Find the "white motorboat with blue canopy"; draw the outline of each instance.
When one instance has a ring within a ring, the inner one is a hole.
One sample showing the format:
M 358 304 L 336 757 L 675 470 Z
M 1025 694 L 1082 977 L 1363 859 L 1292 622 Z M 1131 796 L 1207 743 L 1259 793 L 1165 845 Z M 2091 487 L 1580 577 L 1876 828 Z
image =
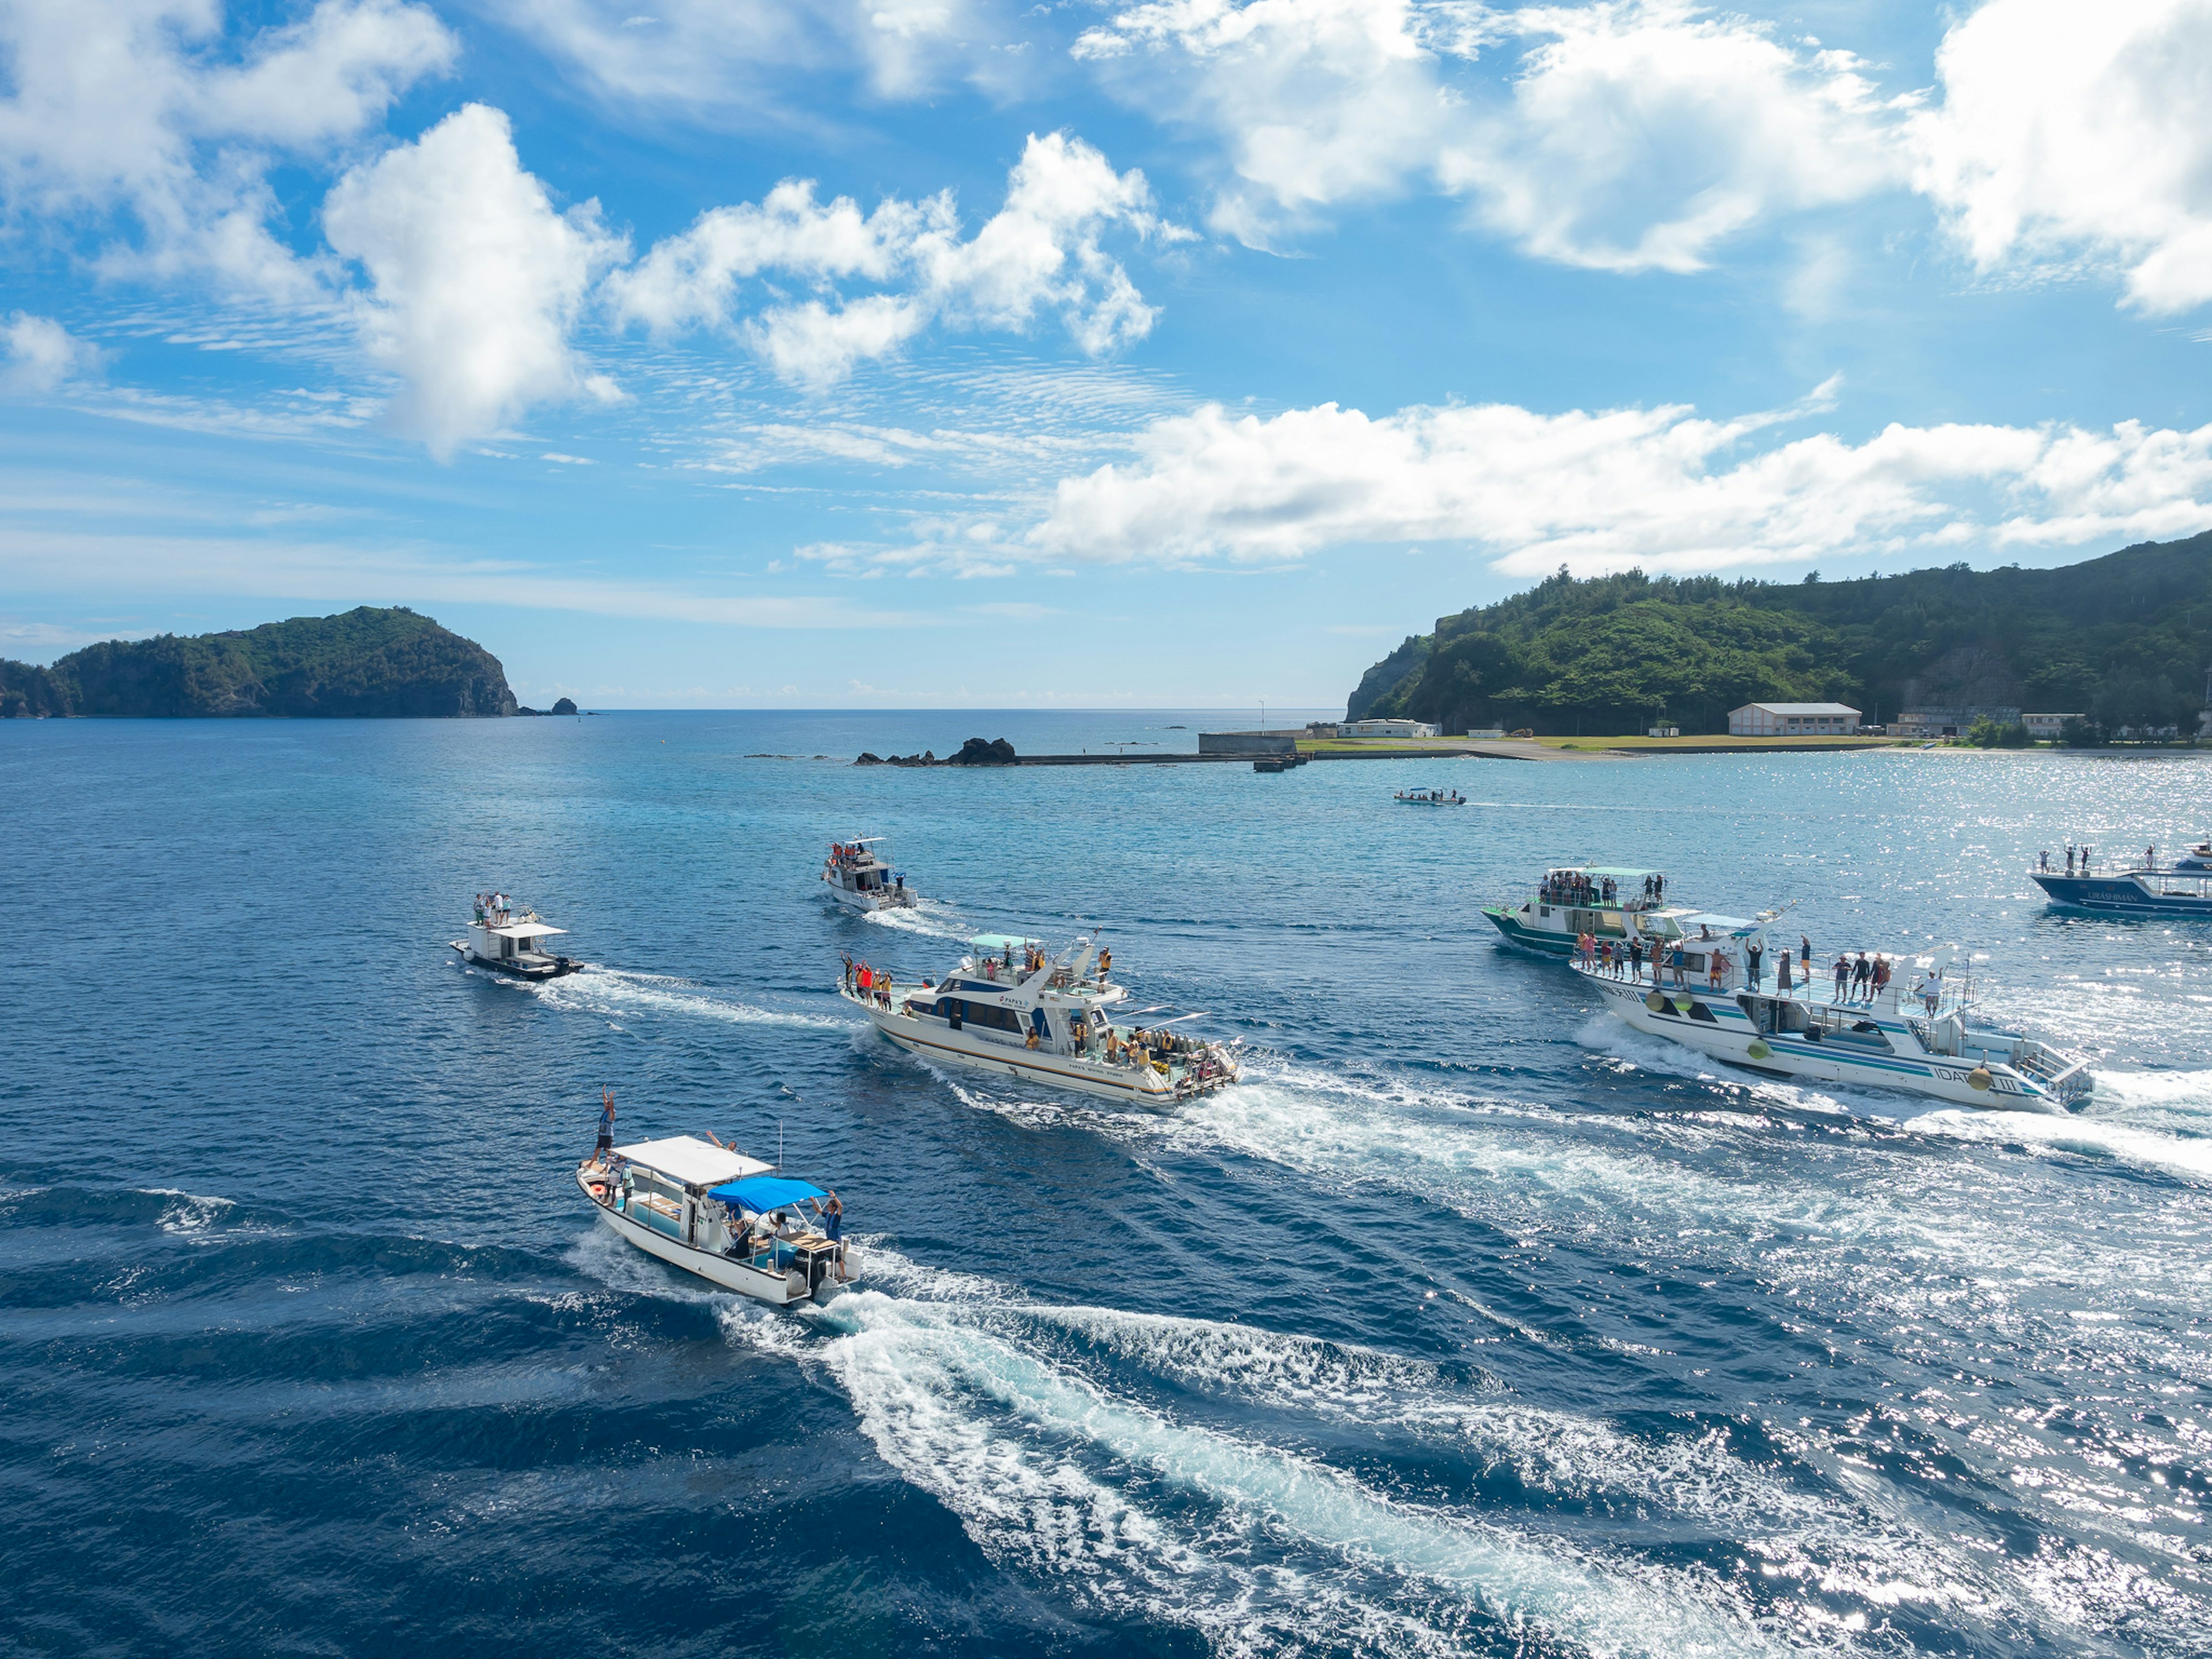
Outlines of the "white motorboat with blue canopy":
M 819 877 L 834 899 L 848 908 L 864 912 L 886 908 L 913 908 L 917 902 L 916 895 L 907 887 L 903 872 L 891 869 L 878 853 L 884 838 L 875 836 L 832 843 Z
M 1129 994 L 1109 979 L 1112 953 L 1092 937 L 1082 937 L 1054 957 L 1035 939 L 987 933 L 970 939 L 968 953 L 940 982 L 902 981 L 864 964 L 848 964 L 840 994 L 862 1008 L 878 1030 L 909 1053 L 1161 1109 L 1225 1087 L 1240 1075 L 1231 1046 L 1201 1039 L 1176 1028 L 1206 1016 L 1148 1006 L 1115 1024 L 1112 1012 Z
M 714 1141 L 684 1134 L 617 1147 L 611 1146 L 610 1104 L 597 1152 L 577 1170 L 576 1179 L 605 1226 L 636 1248 L 727 1290 L 777 1305 L 828 1298 L 858 1279 L 856 1256 L 842 1241 L 842 1207 L 833 1194 Z
M 546 950 L 544 941 L 566 931 L 545 923 L 535 911 L 501 892 L 479 893 L 475 899 L 472 919 L 464 939 L 453 941 L 451 946 L 471 963 L 521 979 L 550 979 L 577 971 L 584 964 L 574 959 Z
M 2094 1091 L 2088 1059 L 2023 1035 L 1972 1024 L 1974 987 L 1971 967 L 1953 946 L 1916 960 L 1911 989 L 1899 983 L 1894 962 L 1864 951 L 1844 953 L 1840 975 L 1832 962 L 1785 982 L 1780 970 L 1788 950 L 1770 957 L 1763 945 L 1765 921 L 1692 911 L 1663 939 L 1626 942 L 1574 961 L 1574 969 L 1627 1024 L 1736 1066 L 1771 1076 L 1902 1091 L 1969 1107 L 2063 1113 L 2086 1104 Z

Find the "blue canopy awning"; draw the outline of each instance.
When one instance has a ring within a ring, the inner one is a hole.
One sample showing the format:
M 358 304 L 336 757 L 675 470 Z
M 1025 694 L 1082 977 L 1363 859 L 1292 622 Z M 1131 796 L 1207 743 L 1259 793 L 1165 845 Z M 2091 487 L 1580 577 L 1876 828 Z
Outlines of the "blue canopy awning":
M 800 1179 L 764 1175 L 753 1176 L 712 1188 L 709 1196 L 756 1213 L 767 1213 L 807 1199 L 819 1199 L 827 1195 L 823 1190 Z

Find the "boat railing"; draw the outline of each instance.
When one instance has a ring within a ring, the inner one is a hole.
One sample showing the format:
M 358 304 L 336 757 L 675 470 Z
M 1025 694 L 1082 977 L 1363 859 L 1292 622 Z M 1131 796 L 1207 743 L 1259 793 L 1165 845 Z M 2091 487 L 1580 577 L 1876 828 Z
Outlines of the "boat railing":
M 1651 986 L 1654 989 L 1732 995 L 1746 992 L 1762 997 L 1818 1006 L 1897 1012 L 1909 1006 L 1916 1014 L 1927 1015 L 1925 997 L 1893 978 L 1879 991 L 1834 993 L 1832 977 L 1821 974 L 1816 981 L 1797 980 L 1784 990 L 1771 971 L 1763 970 L 1758 982 L 1750 982 L 1739 962 L 1729 963 L 1717 982 L 1709 970 L 1695 970 L 1686 964 L 1678 978 L 1670 966 L 1647 959 L 1640 967 L 1576 961 L 1575 967 L 1592 976 Z M 1932 1018 L 1964 1013 L 1972 1000 L 1972 978 L 1942 980 Z

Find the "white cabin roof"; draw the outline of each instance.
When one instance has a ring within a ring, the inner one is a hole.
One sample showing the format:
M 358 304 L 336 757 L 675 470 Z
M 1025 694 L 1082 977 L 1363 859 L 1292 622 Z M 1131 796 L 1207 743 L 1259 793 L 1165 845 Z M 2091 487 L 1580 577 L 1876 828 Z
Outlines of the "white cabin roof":
M 526 939 L 561 934 L 566 931 L 541 922 L 529 921 L 489 926 L 488 930 L 492 935 L 517 939 Z
M 770 1171 L 771 1166 L 691 1135 L 660 1139 L 614 1149 L 617 1156 L 665 1176 L 684 1186 L 712 1186 Z

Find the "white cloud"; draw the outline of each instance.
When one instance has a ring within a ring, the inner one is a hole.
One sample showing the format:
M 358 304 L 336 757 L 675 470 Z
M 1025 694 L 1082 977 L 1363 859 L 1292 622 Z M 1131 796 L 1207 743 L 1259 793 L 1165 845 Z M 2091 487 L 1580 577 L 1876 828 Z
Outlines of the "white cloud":
M 1893 119 L 1850 54 L 1786 44 L 1766 26 L 1670 0 L 1500 9 L 1452 0 L 1159 0 L 1121 12 L 1076 44 L 1127 100 L 1221 141 L 1232 174 L 1218 186 L 1216 226 L 1263 246 L 1319 210 L 1425 186 L 1469 199 L 1482 220 L 1529 252 L 1567 263 L 1621 270 L 1698 269 L 1717 242 L 1762 216 L 1851 199 L 1899 179 Z
M 823 100 L 795 95 L 797 82 L 809 76 L 855 81 L 868 95 L 886 100 L 917 98 L 957 82 L 1002 94 L 1025 79 L 1027 61 L 1010 6 L 999 0 L 663 0 L 649 15 L 636 12 L 628 0 L 515 0 L 501 12 L 601 97 L 664 117 L 672 108 L 697 121 L 740 126 L 765 123 L 817 124 Z
M 1408 409 L 1379 419 L 1331 404 L 1267 417 L 1233 417 L 1217 406 L 1153 422 L 1138 439 L 1139 461 L 1060 481 L 1044 518 L 1026 530 L 963 546 L 951 526 L 902 560 L 1113 562 L 1219 559 L 1252 563 L 1290 562 L 1329 545 L 1416 542 L 1470 544 L 1510 574 L 1540 574 L 1564 563 L 1582 574 L 1638 565 L 1650 570 L 1708 570 L 1933 544 L 2071 544 L 2122 536 L 2166 536 L 2212 526 L 2212 428 L 2156 432 L 2130 422 L 2100 433 L 2070 427 L 1890 426 L 1859 445 L 1826 433 L 1757 447 L 1754 435 L 1817 404 L 1796 410 L 1714 422 L 1680 406 L 1547 415 L 1510 405 Z
M 1882 102 L 1850 53 L 1785 46 L 1768 28 L 1736 16 L 1715 19 L 1686 4 L 1652 3 L 1530 8 L 1499 20 L 1523 40 L 1534 41 L 1512 83 L 1510 112 L 1479 121 L 1470 138 L 1454 138 L 1437 164 L 1444 187 L 1471 191 L 1485 219 L 1532 253 L 1566 263 L 1620 270 L 1700 269 L 1715 244 L 1765 216 L 1851 201 L 1904 179 L 1894 142 L 1895 111 Z
M 95 372 L 101 358 L 97 349 L 71 335 L 61 324 L 52 319 L 18 310 L 0 325 L 0 394 L 41 395 L 53 392 L 66 381 Z
M 785 381 L 822 386 L 845 377 L 861 362 L 890 355 L 929 325 L 1025 331 L 1041 311 L 1057 312 L 1079 346 L 1095 357 L 1146 335 L 1156 315 L 1100 241 L 1109 229 L 1170 239 L 1183 234 L 1158 220 L 1142 173 L 1117 173 L 1096 148 L 1059 133 L 1029 137 L 1000 211 L 964 241 L 949 191 L 914 204 L 892 198 L 866 215 L 848 197 L 819 204 L 811 181 L 786 180 L 759 204 L 714 209 L 607 283 L 616 316 L 663 333 L 702 324 L 734 328 Z M 818 290 L 805 301 L 776 300 L 743 315 L 744 285 L 769 276 L 795 280 Z M 893 291 L 846 296 L 838 285 L 855 281 Z
M 497 431 L 533 403 L 587 395 L 610 400 L 618 395 L 610 381 L 589 373 L 571 346 L 570 333 L 593 280 L 623 250 L 599 226 L 595 201 L 558 213 L 541 182 L 521 168 L 505 115 L 483 105 L 469 105 L 410 144 L 346 175 L 325 204 L 325 227 L 332 248 L 368 270 L 373 294 L 359 303 L 363 343 L 371 357 L 405 381 L 392 413 L 398 429 L 425 440 L 435 453 L 447 456 L 463 441 Z
M 279 159 L 316 159 L 372 127 L 404 88 L 451 65 L 458 45 L 428 9 L 395 0 L 325 0 L 300 22 L 227 40 L 222 0 L 10 0 L 0 8 L 0 79 L 14 89 L 0 100 L 0 198 L 17 222 L 38 221 L 51 234 L 71 227 L 105 244 L 105 264 L 119 272 L 207 270 L 241 288 L 298 297 L 313 290 L 313 276 L 269 229 L 279 209 L 265 176 Z
M 1973 259 L 1985 270 L 2018 262 L 2084 258 L 2124 268 L 2127 301 L 2148 313 L 2172 313 L 2212 301 L 2212 128 L 2204 117 L 2212 93 L 2212 0 L 2134 0 L 2124 5 L 2087 8 L 2051 0 L 1994 0 L 1948 33 L 1936 58 L 1944 100 L 1914 124 L 1924 156 L 1916 182 L 1942 207 Z

